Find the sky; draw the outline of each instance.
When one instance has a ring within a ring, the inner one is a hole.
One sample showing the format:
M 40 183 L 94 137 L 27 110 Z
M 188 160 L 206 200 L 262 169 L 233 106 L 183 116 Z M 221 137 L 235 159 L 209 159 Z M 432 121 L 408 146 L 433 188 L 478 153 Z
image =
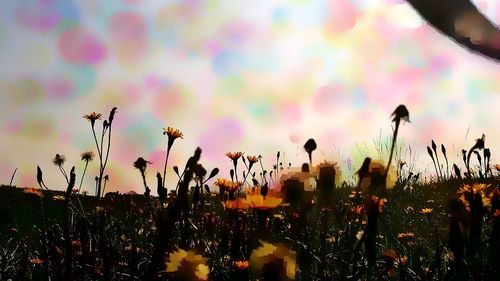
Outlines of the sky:
M 65 180 L 51 160 L 58 153 L 66 156 L 66 169 L 76 166 L 78 183 L 84 167 L 79 155 L 88 149 L 96 152 L 89 122 L 81 117 L 96 110 L 106 118 L 113 106 L 118 108 L 115 118 L 107 173 L 110 179 L 107 190 L 143 192 L 141 176 L 131 164 L 140 156 L 152 162 L 148 168 L 147 181 L 156 194 L 155 173 L 163 170 L 166 142 L 161 129 L 170 126 L 182 130 L 185 138 L 175 141 L 168 164 L 182 167 L 198 145 L 203 150 L 201 162 L 208 170 L 219 166 L 222 177 L 228 177 L 232 162 L 225 156 L 226 152 L 241 151 L 248 155 L 262 155 L 267 167 L 273 162 L 277 151 L 281 152 L 283 162 L 298 166 L 309 159 L 302 147 L 308 138 L 314 138 L 319 146 L 312 159 L 316 164 L 325 159 L 339 163 L 346 180 L 352 179 L 352 170 L 360 165 L 365 156 L 387 160 L 387 153 L 378 154 L 376 147 L 389 143 L 392 132 L 390 114 L 400 103 L 408 106 L 411 122 L 400 127 L 401 158 L 428 176 L 434 176 L 432 162 L 425 149 L 432 140 L 446 145 L 450 160 L 460 163 L 460 149 L 471 147 L 484 132 L 494 162 L 500 161 L 500 136 L 497 107 L 500 103 L 500 67 L 497 63 L 470 53 L 443 36 L 423 21 L 403 0 L 340 0 L 324 1 L 302 0 L 273 1 L 189 0 L 184 1 L 106 0 L 1 0 L 0 5 L 0 124 L 3 133 L 0 139 L 0 183 L 8 184 L 14 171 L 18 169 L 12 184 L 20 186 L 36 186 L 36 166 L 41 165 L 47 186 L 54 189 L 65 189 Z M 475 1 L 492 21 L 500 23 L 500 1 Z M 98 160 L 90 164 L 82 188 L 93 193 L 94 179 L 98 172 Z M 166 187 L 175 186 L 175 177 L 170 168 Z

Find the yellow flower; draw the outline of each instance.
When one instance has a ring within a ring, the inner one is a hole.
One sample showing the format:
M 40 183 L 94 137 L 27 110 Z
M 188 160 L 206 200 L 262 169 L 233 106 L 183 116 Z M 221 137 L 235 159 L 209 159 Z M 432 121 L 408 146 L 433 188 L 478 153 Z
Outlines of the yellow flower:
M 254 194 L 252 195 L 247 195 L 245 200 L 244 201 L 250 208 L 264 210 L 273 209 L 275 208 L 282 203 L 282 198 L 275 197 L 269 195 L 265 197 L 259 194 Z
M 180 130 L 172 128 L 173 127 L 167 127 L 167 129 L 163 128 L 164 131 L 163 134 L 168 136 L 169 138 L 176 139 L 180 137 L 181 138 L 183 138 L 183 134 Z
M 273 244 L 260 240 L 261 247 L 253 250 L 250 257 L 250 265 L 252 270 L 255 274 L 259 275 L 263 273 L 269 273 L 268 271 L 282 270 L 280 272 L 275 272 L 279 274 L 277 275 L 285 276 L 287 280 L 295 280 L 296 268 L 296 253 L 281 244 Z M 282 266 L 269 266 L 277 263 L 282 263 Z
M 427 214 L 432 213 L 433 209 L 434 208 L 425 208 L 421 209 L 420 213 L 423 214 Z
M 232 160 L 235 161 L 239 159 L 243 154 L 242 152 L 227 152 L 229 153 L 224 154 Z
M 241 199 L 239 198 L 235 200 L 229 200 L 222 202 L 221 202 L 223 206 L 226 210 L 237 210 L 248 209 L 249 205 Z
M 195 281 L 208 280 L 208 276 L 210 272 L 210 270 L 206 263 L 206 259 L 202 255 L 198 255 L 193 251 L 186 251 L 179 248 L 178 247 L 177 251 L 170 253 L 165 263 L 166 267 L 166 272 L 182 278 L 182 280 L 190 281 L 191 280 Z
M 240 187 L 244 183 L 240 182 L 233 182 L 229 180 L 222 178 L 218 178 L 213 184 L 223 188 L 228 191 L 233 191 Z
M 459 199 L 466 207 L 468 211 L 469 209 L 469 203 L 465 195 L 467 193 L 472 193 L 473 195 L 480 194 L 484 206 L 488 206 L 492 203 L 491 202 L 490 198 L 486 195 L 486 189 L 490 187 L 492 185 L 486 184 L 480 184 L 476 183 L 471 185 L 466 184 L 461 187 L 457 190 L 457 194 L 460 194 Z
M 54 197 L 53 195 L 53 200 L 62 201 L 66 200 L 65 199 L 65 196 L 59 195 L 55 195 Z

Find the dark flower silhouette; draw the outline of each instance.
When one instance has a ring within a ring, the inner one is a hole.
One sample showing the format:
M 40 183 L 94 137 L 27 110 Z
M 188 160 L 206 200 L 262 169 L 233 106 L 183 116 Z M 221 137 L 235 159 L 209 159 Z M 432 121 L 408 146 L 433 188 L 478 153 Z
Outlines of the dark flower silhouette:
M 317 149 L 317 145 L 314 139 L 312 138 L 311 138 L 304 144 L 304 148 L 307 153 L 308 153 L 309 161 L 310 166 L 312 167 L 312 152 Z
M 141 157 L 139 157 L 133 164 L 134 167 L 140 171 L 143 182 L 145 189 L 145 193 L 143 193 L 147 196 L 149 196 L 150 192 L 150 190 L 148 186 L 147 185 L 145 174 L 146 174 L 146 169 L 148 164 L 152 164 L 152 162 L 148 161 Z
M 391 164 L 394 151 L 396 142 L 397 135 L 399 130 L 400 123 L 403 121 L 410 122 L 409 119 L 409 112 L 405 105 L 399 105 L 392 114 L 391 116 L 393 117 L 392 122 L 395 122 L 395 128 L 394 130 L 392 142 L 391 149 L 387 166 L 385 170 L 385 175 L 387 175 L 389 170 L 390 164 Z
M 95 155 L 94 154 L 92 151 L 86 151 L 81 154 L 81 160 L 84 161 L 85 161 L 85 165 L 84 170 L 82 175 L 80 184 L 78 190 L 78 192 L 80 192 L 85 176 L 86 171 L 88 166 L 88 163 L 93 160 Z
M 91 122 L 91 126 L 94 127 L 96 119 L 97 120 L 101 120 L 102 114 L 100 113 L 93 112 L 91 113 L 83 116 L 83 117 Z

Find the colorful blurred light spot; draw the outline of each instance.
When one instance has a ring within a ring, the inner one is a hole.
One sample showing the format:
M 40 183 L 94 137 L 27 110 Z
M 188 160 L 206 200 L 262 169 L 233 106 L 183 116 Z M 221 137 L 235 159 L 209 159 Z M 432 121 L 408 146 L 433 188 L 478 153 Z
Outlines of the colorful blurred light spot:
M 139 14 L 131 12 L 125 12 L 114 15 L 111 19 L 109 25 L 109 29 L 113 48 L 120 61 L 127 63 L 133 63 L 140 59 L 145 55 L 148 45 L 147 24 L 144 18 Z
M 36 104 L 41 102 L 45 100 L 46 94 L 42 84 L 38 80 L 29 78 L 13 82 L 10 86 L 8 94 L 16 106 L 24 106 L 28 104 Z
M 73 28 L 65 31 L 60 36 L 58 44 L 60 54 L 64 60 L 70 63 L 79 64 L 97 64 L 104 60 L 106 55 L 106 50 L 104 45 L 93 35 L 89 32 L 81 28 Z
M 202 148 L 204 157 L 207 157 L 209 160 L 216 161 L 223 159 L 226 152 L 238 150 L 238 146 L 242 140 L 245 133 L 244 128 L 240 121 L 230 117 L 223 117 L 208 125 L 207 129 L 204 130 L 197 144 Z
M 22 25 L 33 30 L 41 32 L 46 32 L 51 30 L 59 24 L 61 18 L 53 7 L 54 6 L 41 3 L 39 3 L 43 1 L 38 1 L 37 5 L 25 5 L 18 7 L 15 13 L 17 21 Z
M 351 30 L 356 24 L 358 16 L 358 12 L 356 8 L 350 0 L 334 0 L 330 2 L 327 23 L 327 31 L 335 33 L 342 33 Z

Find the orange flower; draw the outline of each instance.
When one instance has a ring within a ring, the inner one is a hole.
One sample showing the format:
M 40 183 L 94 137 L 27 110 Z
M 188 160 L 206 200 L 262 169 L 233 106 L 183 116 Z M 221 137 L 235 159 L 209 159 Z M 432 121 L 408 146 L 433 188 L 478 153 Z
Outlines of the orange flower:
M 43 263 L 44 262 L 43 260 L 38 258 L 33 258 L 35 259 L 31 259 L 30 262 L 35 265 L 39 265 Z
M 353 210 L 355 214 L 360 215 L 362 214 L 363 210 L 363 206 L 358 205 L 356 206 L 351 210 Z
M 496 209 L 495 214 L 494 212 L 494 217 L 500 217 L 500 209 Z
M 432 213 L 433 209 L 434 208 L 425 208 L 421 209 L 420 213 L 423 214 L 427 214 Z
M 248 161 L 250 164 L 254 164 L 254 163 L 258 162 L 258 158 L 255 156 L 248 156 L 246 157 Z
M 180 130 L 172 128 L 173 127 L 167 127 L 167 129 L 163 128 L 164 131 L 163 134 L 169 136 L 167 137 L 174 139 L 180 138 L 178 137 L 183 138 L 183 134 Z
M 226 210 L 237 210 L 248 209 L 249 205 L 241 199 L 239 198 L 235 200 L 230 200 L 222 202 L 221 202 L 223 206 Z
M 250 208 L 262 210 L 274 209 L 275 208 L 282 203 L 282 198 L 274 197 L 269 195 L 265 197 L 259 194 L 257 195 L 247 195 L 245 200 L 244 201 Z
M 244 183 L 240 182 L 233 182 L 229 180 L 221 178 L 218 178 L 215 182 L 214 184 L 220 187 L 222 187 L 226 189 L 228 191 L 233 191 L 240 187 Z
M 242 261 L 234 261 L 234 265 L 237 269 L 241 270 L 245 270 L 249 268 L 249 262 L 248 260 L 244 260 Z
M 239 159 L 243 154 L 242 152 L 227 152 L 229 153 L 224 154 L 232 160 L 235 161 Z
M 390 250 L 386 250 L 383 252 L 383 256 L 388 259 L 392 260 L 396 260 L 398 257 L 395 251 L 388 249 Z
M 411 232 L 403 232 L 405 233 L 400 233 L 398 234 L 398 238 L 413 238 L 414 236 L 415 235 Z
M 43 197 L 43 192 L 42 194 L 41 190 L 34 188 L 25 188 L 23 192 L 28 194 L 32 194 L 38 197 Z
M 102 114 L 94 112 L 91 113 L 83 116 L 83 118 L 84 118 L 88 120 L 93 124 L 94 124 L 96 120 L 100 120 L 102 116 Z
M 494 164 L 494 168 L 498 171 L 500 172 L 500 164 L 496 164 L 495 166 Z

